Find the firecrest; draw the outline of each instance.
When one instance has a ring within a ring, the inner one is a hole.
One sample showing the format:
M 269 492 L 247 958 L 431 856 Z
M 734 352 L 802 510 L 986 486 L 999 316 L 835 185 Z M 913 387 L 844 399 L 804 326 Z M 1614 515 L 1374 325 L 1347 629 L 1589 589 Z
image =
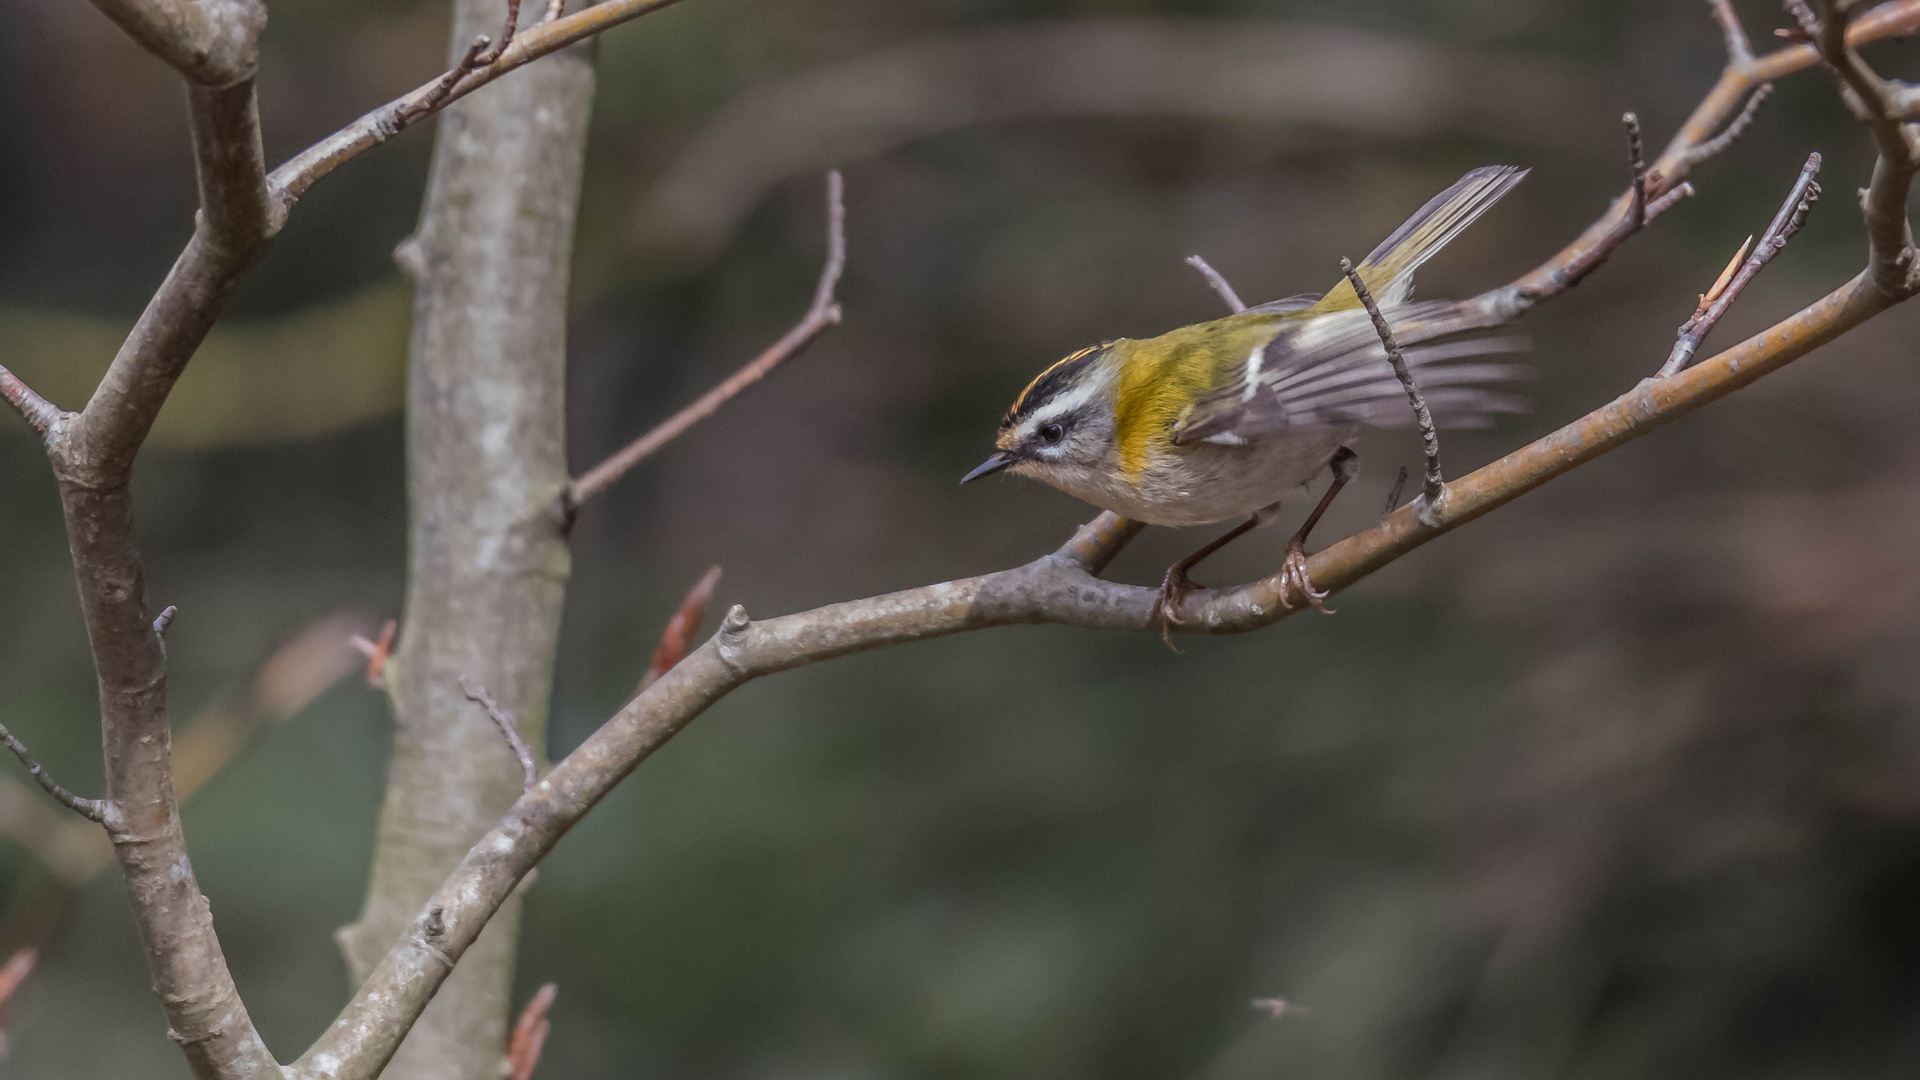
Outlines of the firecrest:
M 1164 628 L 1174 622 L 1194 565 L 1247 530 L 1273 519 L 1281 503 L 1327 472 L 1333 479 L 1319 506 L 1288 545 L 1286 574 L 1316 606 L 1325 596 L 1306 578 L 1304 548 L 1307 533 L 1358 465 L 1350 444 L 1362 427 L 1410 424 L 1413 416 L 1369 316 L 1349 282 L 1343 280 L 1330 291 L 1287 298 L 1145 340 L 1116 339 L 1075 352 L 1047 368 L 1019 394 L 1000 425 L 995 452 L 961 483 L 1004 470 L 1043 481 L 1096 506 L 1154 525 L 1192 526 L 1247 515 L 1249 520 L 1167 570 L 1157 606 Z M 1423 206 L 1355 268 L 1403 345 L 1416 345 L 1466 330 L 1449 301 L 1411 302 L 1412 273 L 1516 185 L 1527 173 L 1518 167 L 1477 168 Z M 1514 365 L 1448 362 L 1525 347 L 1512 339 L 1481 339 L 1404 349 L 1405 357 L 1437 421 L 1455 426 L 1484 426 L 1498 413 L 1519 410 L 1516 400 L 1488 388 L 1517 375 Z

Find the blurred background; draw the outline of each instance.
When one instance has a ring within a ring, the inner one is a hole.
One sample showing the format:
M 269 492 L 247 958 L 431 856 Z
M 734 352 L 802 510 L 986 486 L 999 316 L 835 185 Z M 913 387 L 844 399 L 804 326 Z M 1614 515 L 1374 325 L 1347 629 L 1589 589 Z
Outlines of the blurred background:
M 1005 628 L 843 660 L 751 684 L 699 719 L 561 843 L 530 892 L 520 990 L 560 983 L 542 1077 L 828 1078 L 1897 1077 L 1920 1066 L 1920 439 L 1919 309 L 1907 309 L 1386 569 L 1317 614 L 1238 638 L 1181 641 L 1055 628 Z M 1695 0 L 694 0 L 605 36 L 577 259 L 570 377 L 571 458 L 580 470 L 707 388 L 789 326 L 805 307 L 822 253 L 821 170 L 846 169 L 850 240 L 845 325 L 583 511 L 549 749 L 566 753 L 630 695 L 672 606 L 709 563 L 727 569 L 715 601 L 766 615 L 1007 566 L 1049 550 L 1091 511 L 1054 491 L 1014 479 L 956 489 L 1025 379 L 1071 347 L 1213 317 L 1219 303 L 1181 258 L 1203 253 L 1252 301 L 1317 288 L 1470 166 L 1524 163 L 1533 176 L 1421 276 L 1423 296 L 1464 295 L 1509 279 L 1568 241 L 1625 185 L 1619 114 L 1636 109 L 1660 146 L 1721 68 L 1720 34 Z M 331 932 L 357 914 L 382 773 L 388 714 L 343 639 L 399 612 L 406 545 L 400 404 L 410 294 L 389 257 L 417 215 L 431 134 L 423 128 L 354 163 L 310 194 L 181 384 L 139 466 L 140 511 L 154 602 L 182 608 L 169 636 L 174 716 L 213 746 L 259 729 L 186 806 L 186 828 L 236 976 L 270 1045 L 289 1058 L 322 1030 L 348 992 Z M 0 47 L 0 357 L 60 404 L 76 408 L 191 230 L 193 180 L 178 82 L 85 4 L 14 0 Z M 1748 137 L 1693 177 L 1700 191 L 1576 291 L 1532 316 L 1535 412 L 1444 443 L 1456 475 L 1601 404 L 1659 366 L 1682 319 L 1744 237 L 1763 229 L 1809 150 L 1827 154 L 1827 200 L 1709 342 L 1721 348 L 1823 294 L 1862 266 L 1865 240 L 1850 198 L 1872 159 L 1822 73 L 1785 80 Z M 9 1008 L 7 1077 L 186 1077 L 148 983 L 119 881 L 9 765 L 0 798 L 0 938 L 43 944 L 41 965 Z M 92 683 L 52 481 L 25 426 L 0 420 L 0 717 L 83 794 L 100 787 Z M 260 90 L 273 162 L 439 70 L 445 5 L 409 0 L 275 3 Z M 1413 437 L 1369 434 L 1362 481 L 1321 530 L 1322 542 L 1370 522 Z M 1150 529 L 1112 570 L 1144 584 L 1206 535 Z M 1276 568 L 1282 531 L 1233 546 L 1198 575 L 1216 585 Z M 1740 2 L 1760 46 L 1784 20 L 1772 2 Z M 1887 74 L 1916 75 L 1911 45 L 1873 51 Z M 1277 1019 L 1249 1006 L 1264 996 L 1302 1006 Z

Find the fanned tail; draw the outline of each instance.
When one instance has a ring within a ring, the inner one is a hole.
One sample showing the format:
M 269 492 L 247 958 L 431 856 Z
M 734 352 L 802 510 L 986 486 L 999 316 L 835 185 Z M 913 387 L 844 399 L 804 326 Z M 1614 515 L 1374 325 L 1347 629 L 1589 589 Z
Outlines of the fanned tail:
M 1529 170 L 1512 166 L 1491 166 L 1475 169 L 1428 202 L 1361 262 L 1356 270 L 1377 302 L 1384 307 L 1406 302 L 1411 297 L 1413 272 L 1449 243 L 1524 178 Z M 1307 310 L 1314 314 L 1348 310 L 1361 306 L 1351 284 L 1343 280 Z

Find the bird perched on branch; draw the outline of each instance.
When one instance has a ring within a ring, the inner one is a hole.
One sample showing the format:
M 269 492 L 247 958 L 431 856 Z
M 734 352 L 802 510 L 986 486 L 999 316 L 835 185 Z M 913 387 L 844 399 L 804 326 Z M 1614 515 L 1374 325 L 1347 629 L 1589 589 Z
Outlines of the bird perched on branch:
M 1177 621 L 1177 607 L 1193 585 L 1187 574 L 1197 563 L 1249 529 L 1274 519 L 1281 503 L 1327 472 L 1333 479 L 1319 505 L 1288 544 L 1285 573 L 1316 607 L 1325 597 L 1305 575 L 1305 541 L 1310 530 L 1358 465 L 1349 444 L 1363 426 L 1401 426 L 1413 420 L 1406 393 L 1387 360 L 1377 331 L 1352 285 L 1344 280 L 1327 293 L 1291 297 L 1144 340 L 1116 339 L 1073 353 L 1045 370 L 1019 394 L 1000 425 L 994 454 L 963 478 L 962 483 L 1004 470 L 1041 480 L 1097 506 L 1152 525 L 1187 526 L 1248 515 L 1248 520 L 1167 570 L 1157 604 L 1164 628 Z M 1474 170 L 1423 206 L 1356 268 L 1402 344 L 1429 342 L 1469 329 L 1452 301 L 1411 302 L 1412 274 L 1521 180 L 1527 171 L 1498 165 Z M 1518 375 L 1515 365 L 1451 362 L 1526 347 L 1515 339 L 1480 339 L 1405 349 L 1406 358 L 1436 419 L 1452 426 L 1486 426 L 1497 413 L 1519 411 L 1518 401 L 1488 388 Z

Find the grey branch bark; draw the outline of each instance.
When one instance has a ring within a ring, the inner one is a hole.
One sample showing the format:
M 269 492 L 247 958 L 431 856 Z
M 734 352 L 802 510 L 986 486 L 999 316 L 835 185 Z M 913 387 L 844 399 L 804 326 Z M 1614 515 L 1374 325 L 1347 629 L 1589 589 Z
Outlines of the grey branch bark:
M 400 645 L 386 673 L 395 719 L 388 785 L 380 812 L 376 852 L 362 917 L 339 936 L 356 982 L 400 936 L 441 879 L 523 790 L 514 756 L 487 715 L 462 696 L 463 677 L 485 684 L 533 747 L 542 746 L 569 558 L 561 496 L 568 482 L 564 452 L 565 317 L 571 243 L 593 84 L 590 46 L 576 46 L 443 112 L 420 230 L 396 255 L 419 289 L 407 394 L 411 559 Z M 501 913 L 400 1047 L 385 1075 L 396 1080 L 496 1080 L 507 1020 L 518 911 L 512 904 Z M 500 0 L 457 0 L 452 37 L 456 50 L 500 25 Z

